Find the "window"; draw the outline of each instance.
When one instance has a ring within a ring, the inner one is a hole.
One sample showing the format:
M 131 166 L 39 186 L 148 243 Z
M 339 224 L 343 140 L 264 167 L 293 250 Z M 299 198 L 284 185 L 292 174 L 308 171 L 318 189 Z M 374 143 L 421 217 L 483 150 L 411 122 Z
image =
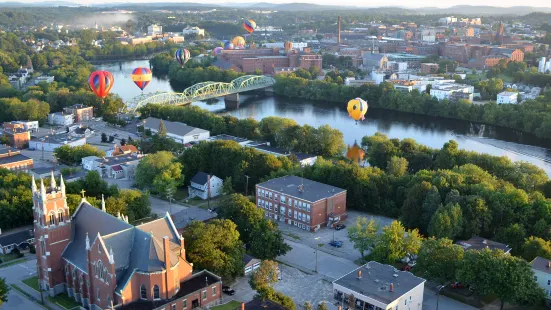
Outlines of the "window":
M 41 249 L 42 255 L 46 255 L 46 248 L 45 241 L 43 240 L 40 241 L 41 245 Z
M 58 213 L 58 223 L 62 223 L 64 221 L 63 216 L 63 211 L 60 210 Z
M 259 190 L 258 188 L 257 195 L 260 196 L 261 192 L 260 188 Z
M 292 217 L 292 210 L 289 209 L 288 212 L 288 217 Z
M 549 285 L 551 285 L 551 280 L 548 280 L 547 283 Z
M 534 276 L 534 280 L 537 281 L 538 279 L 538 277 L 536 276 Z
M 98 253 L 101 254 L 101 245 L 98 241 Z
M 155 285 L 153 289 L 154 293 L 154 299 L 160 299 L 160 290 L 158 285 Z
M 307 210 L 309 213 L 311 209 L 311 205 L 309 204 L 307 204 Z
M 281 214 L 285 214 L 285 207 L 281 206 L 280 208 L 280 212 Z
M 282 195 L 280 198 L 280 202 L 283 203 L 287 202 L 286 201 L 285 196 Z
M 176 304 L 172 304 L 171 308 L 172 310 L 176 310 Z
M 187 300 L 185 300 L 187 299 L 183 300 L 183 308 L 184 310 L 187 309 Z
M 297 211 L 294 211 L 294 218 L 297 219 L 298 213 Z
M 407 299 L 404 300 L 404 305 L 407 305 Z
M 100 301 L 100 290 L 98 287 L 96 290 L 96 296 L 98 301 Z
M 268 192 L 265 192 L 264 197 L 267 198 L 269 197 Z
M 273 197 L 273 195 L 271 191 L 269 194 L 269 198 L 272 199 Z
M 140 290 L 141 299 L 147 299 L 147 293 L 145 285 L 141 285 Z
M 55 225 L 55 214 L 53 213 L 52 212 L 49 216 L 49 224 L 51 225 Z
M 200 139 L 199 138 L 199 135 L 193 135 L 193 139 L 196 140 Z
M 278 213 L 276 212 L 278 212 L 278 207 L 276 204 L 274 207 L 274 212 Z
M 307 215 L 307 220 L 306 220 L 309 224 L 310 220 L 310 215 Z
M 207 299 L 207 291 L 205 290 L 203 291 L 202 292 L 202 296 L 203 300 L 206 299 Z
M 212 289 L 212 296 L 216 296 L 216 286 L 213 286 Z
M 99 259 L 96 265 L 96 277 L 100 277 L 98 278 L 103 279 L 103 264 Z

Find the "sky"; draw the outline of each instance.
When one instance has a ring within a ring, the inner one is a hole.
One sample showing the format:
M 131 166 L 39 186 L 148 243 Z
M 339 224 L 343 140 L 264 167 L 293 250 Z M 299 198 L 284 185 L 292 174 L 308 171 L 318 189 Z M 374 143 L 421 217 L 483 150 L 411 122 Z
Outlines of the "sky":
M 279 3 L 290 3 L 294 2 L 307 3 L 313 3 L 325 5 L 331 5 L 340 4 L 348 6 L 373 7 L 388 6 L 397 6 L 417 8 L 424 7 L 447 7 L 457 5 L 474 5 L 497 6 L 505 7 L 518 6 L 551 7 L 551 2 L 548 0 L 533 0 L 525 2 L 521 2 L 510 0 L 494 0 L 476 1 L 470 0 L 466 1 L 456 0 L 442 0 L 438 1 L 432 0 L 419 0 L 415 1 L 407 0 L 395 0 L 390 2 L 383 0 L 343 0 L 336 2 L 332 0 L 247 0 L 237 0 L 233 3 L 256 3 L 260 2 Z M 181 3 L 190 2 L 220 4 L 226 1 L 207 0 L 185 1 L 163 0 L 132 0 L 128 1 L 116 0 L 66 0 L 70 2 L 79 3 L 83 5 L 103 3 L 114 3 L 121 2 L 144 3 L 167 2 Z M 42 0 L 38 1 L 32 0 L 12 0 L 14 1 L 31 3 L 34 2 L 41 2 Z

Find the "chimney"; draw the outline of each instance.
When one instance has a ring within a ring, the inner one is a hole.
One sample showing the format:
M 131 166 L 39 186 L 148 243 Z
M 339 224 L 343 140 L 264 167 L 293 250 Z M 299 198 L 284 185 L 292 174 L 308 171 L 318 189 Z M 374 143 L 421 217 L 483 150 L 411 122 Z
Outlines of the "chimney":
M 245 304 L 243 301 L 241 304 L 241 310 L 245 310 Z
M 340 47 L 341 37 L 341 16 L 338 16 L 338 25 L 337 42 L 337 46 Z
M 340 304 L 338 307 L 338 310 L 342 310 L 342 306 Z
M 357 273 L 357 279 L 361 279 L 362 277 L 362 271 L 360 268 Z
M 390 283 L 389 290 L 389 292 L 393 292 L 394 290 L 394 284 L 392 283 Z

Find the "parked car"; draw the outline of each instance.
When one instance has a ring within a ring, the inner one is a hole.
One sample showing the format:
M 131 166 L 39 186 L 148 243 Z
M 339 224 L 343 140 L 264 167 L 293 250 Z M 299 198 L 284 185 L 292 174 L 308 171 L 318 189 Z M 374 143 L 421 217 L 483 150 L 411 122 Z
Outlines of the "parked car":
M 343 243 L 342 241 L 334 240 L 329 243 L 331 246 L 339 248 L 342 247 Z
M 341 230 L 347 227 L 345 226 L 347 225 L 342 224 L 339 224 L 335 225 L 335 230 Z
M 460 282 L 457 282 L 450 284 L 451 288 L 464 288 L 464 285 Z
M 414 267 L 407 265 L 402 267 L 399 269 L 402 271 L 409 271 Z
M 223 286 L 222 289 L 223 293 L 224 293 L 231 296 L 235 294 L 235 290 L 232 289 L 228 286 Z

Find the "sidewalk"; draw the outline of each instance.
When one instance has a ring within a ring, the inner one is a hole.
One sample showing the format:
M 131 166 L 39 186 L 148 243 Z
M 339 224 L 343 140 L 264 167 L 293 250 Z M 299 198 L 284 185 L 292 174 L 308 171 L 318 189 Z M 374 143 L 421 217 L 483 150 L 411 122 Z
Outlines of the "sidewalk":
M 33 289 L 28 286 L 21 281 L 20 282 L 15 284 L 16 286 L 26 293 L 25 297 L 33 301 L 40 306 L 42 306 L 41 298 L 40 293 Z M 48 294 L 45 292 L 43 292 L 43 297 L 44 303 L 43 307 L 47 309 L 52 309 L 65 310 L 65 308 L 61 307 L 56 304 L 52 303 L 48 298 Z M 18 289 L 12 288 L 19 293 L 22 293 L 17 290 Z

